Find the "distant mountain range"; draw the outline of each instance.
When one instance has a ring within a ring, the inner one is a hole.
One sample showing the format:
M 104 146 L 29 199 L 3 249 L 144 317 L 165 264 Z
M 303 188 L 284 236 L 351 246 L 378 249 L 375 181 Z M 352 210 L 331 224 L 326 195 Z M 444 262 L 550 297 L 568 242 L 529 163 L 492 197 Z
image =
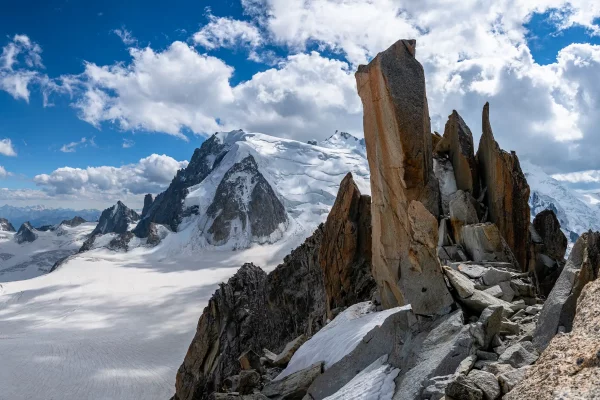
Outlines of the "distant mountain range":
M 8 205 L 0 206 L 0 218 L 4 218 L 11 222 L 15 229 L 18 229 L 22 223 L 29 221 L 35 227 L 39 227 L 45 225 L 52 225 L 57 224 L 64 220 L 71 219 L 77 215 L 88 221 L 97 221 L 102 211 L 93 209 L 78 210 L 62 208 L 49 208 L 39 205 L 33 206 L 17 207 Z

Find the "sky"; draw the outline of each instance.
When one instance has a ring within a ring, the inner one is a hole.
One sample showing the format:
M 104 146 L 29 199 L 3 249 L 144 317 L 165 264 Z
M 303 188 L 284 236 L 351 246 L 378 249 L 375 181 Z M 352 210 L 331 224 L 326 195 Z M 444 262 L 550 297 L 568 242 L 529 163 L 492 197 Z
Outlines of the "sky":
M 596 0 L 502 0 L 491 2 L 475 0 L 335 0 L 106 1 L 98 2 L 36 0 L 0 5 L 0 204 L 103 209 L 120 199 L 134 207 L 140 207 L 145 193 L 160 193 L 206 137 L 215 132 L 241 129 L 301 140 L 323 140 L 338 129 L 362 137 L 362 106 L 356 91 L 355 70 L 401 38 L 417 39 L 417 58 L 424 65 L 432 129 L 441 132 L 453 108 L 463 116 L 478 142 L 481 130 L 481 109 L 489 100 L 492 126 L 500 145 L 539 166 L 573 188 L 600 191 L 600 112 L 600 3 Z

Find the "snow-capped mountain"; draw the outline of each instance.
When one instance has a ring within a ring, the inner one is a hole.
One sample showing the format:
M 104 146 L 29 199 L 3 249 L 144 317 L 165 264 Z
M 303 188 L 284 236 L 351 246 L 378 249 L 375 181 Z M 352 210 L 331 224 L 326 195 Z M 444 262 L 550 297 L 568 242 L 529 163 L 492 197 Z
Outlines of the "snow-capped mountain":
M 5 205 L 0 207 L 0 218 L 4 218 L 11 222 L 13 226 L 18 227 L 23 223 L 29 221 L 33 227 L 39 227 L 45 225 L 55 225 L 60 223 L 64 220 L 79 216 L 88 221 L 97 221 L 100 215 L 100 211 L 95 209 L 77 210 L 61 208 L 47 208 L 42 205 L 19 207 Z
M 157 196 L 134 231 L 137 236 L 146 237 L 151 223 L 164 224 L 181 234 L 170 240 L 172 246 L 190 248 L 217 246 L 227 249 L 247 248 L 253 244 L 273 243 L 289 235 L 306 235 L 325 219 L 335 199 L 340 182 L 347 172 L 352 172 L 363 193 L 369 193 L 369 175 L 364 142 L 346 133 L 338 132 L 322 143 L 312 144 L 239 130 L 214 134 L 195 152 L 187 168 L 179 171 L 168 189 Z
M 562 229 L 571 243 L 575 242 L 579 235 L 588 230 L 600 231 L 600 209 L 586 203 L 578 193 L 568 188 L 555 179 L 548 175 L 539 167 L 534 165 L 527 161 L 523 161 L 521 165 L 531 190 L 529 203 L 530 205 L 532 218 L 545 209 L 550 209 L 554 211 L 561 225 Z

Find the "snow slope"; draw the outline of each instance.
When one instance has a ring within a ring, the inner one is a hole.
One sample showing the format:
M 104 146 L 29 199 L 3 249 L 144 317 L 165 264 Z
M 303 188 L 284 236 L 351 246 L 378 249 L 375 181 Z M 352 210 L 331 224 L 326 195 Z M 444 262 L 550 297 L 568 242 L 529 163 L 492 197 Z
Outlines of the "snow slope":
M 566 187 L 558 181 L 548 175 L 539 167 L 534 165 L 527 161 L 522 161 L 521 166 L 531 190 L 530 198 L 531 218 L 533 219 L 537 214 L 545 209 L 552 209 L 561 223 L 561 227 L 568 239 L 570 243 L 575 242 L 578 236 L 591 229 L 595 231 L 600 231 L 600 214 L 599 209 L 586 203 L 579 193 Z
M 94 229 L 96 223 L 85 223 L 75 227 L 61 225 L 52 231 L 35 231 L 38 237 L 35 241 L 18 244 L 14 239 L 15 232 L 0 232 L 0 283 L 5 282 L 28 279 L 47 273 L 56 261 L 73 254 L 77 252 L 85 240 L 87 235 Z
M 189 188 L 189 192 L 184 202 L 184 208 L 197 207 L 197 214 L 184 218 L 178 230 L 181 237 L 170 247 L 171 251 L 192 253 L 201 248 L 211 247 L 206 239 L 206 212 L 212 202 L 219 184 L 229 169 L 250 155 L 254 158 L 260 171 L 284 206 L 290 220 L 288 226 L 282 226 L 271 238 L 267 238 L 266 242 L 272 242 L 291 236 L 308 237 L 320 222 L 324 222 L 337 194 L 340 182 L 348 172 L 352 172 L 361 191 L 366 194 L 370 194 L 369 173 L 364 142 L 345 133 L 337 133 L 318 145 L 314 145 L 257 133 L 247 133 L 242 131 L 216 133 L 221 142 L 227 145 L 230 149 L 217 167 L 200 183 Z M 248 241 L 239 231 L 239 235 L 220 247 L 224 249 L 235 249 L 247 246 Z

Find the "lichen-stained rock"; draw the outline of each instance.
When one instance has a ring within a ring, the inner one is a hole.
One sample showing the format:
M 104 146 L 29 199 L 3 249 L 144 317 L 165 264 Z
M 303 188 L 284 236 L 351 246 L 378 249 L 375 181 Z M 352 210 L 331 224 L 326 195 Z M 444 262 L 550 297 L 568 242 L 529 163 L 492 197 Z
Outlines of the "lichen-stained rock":
M 224 381 L 227 377 L 238 374 L 241 368 L 238 359 L 241 353 L 249 349 L 257 352 L 261 350 L 272 327 L 269 319 L 266 296 L 267 274 L 252 264 L 244 264 L 232 278 L 215 292 L 199 321 L 196 334 L 189 348 L 183 363 L 177 372 L 175 400 L 205 399 L 213 392 L 221 388 Z
M 567 239 L 563 232 L 561 231 L 559 222 L 553 210 L 547 209 L 537 214 L 533 221 L 533 226 L 542 239 L 544 246 L 542 251 L 548 256 L 555 259 L 561 260 L 564 258 L 568 243 Z
M 324 228 L 323 239 L 319 254 L 319 262 L 323 271 L 324 283 L 327 296 L 327 310 L 328 318 L 332 319 L 332 310 L 369 300 L 372 292 L 375 288 L 375 282 L 371 273 L 371 197 L 361 194 L 353 179 L 352 174 L 348 173 L 341 183 L 336 200 L 329 214 Z
M 471 193 L 474 197 L 478 196 L 479 187 L 477 163 L 475 157 L 472 133 L 460 115 L 454 110 L 447 120 L 443 137 L 434 149 L 435 153 L 448 153 L 452 163 L 458 189 Z
M 494 138 L 489 119 L 489 103 L 486 103 L 483 109 L 482 123 L 483 131 L 477 153 L 477 161 L 483 186 L 487 188 L 486 196 L 489 215 L 489 220 L 497 225 L 501 234 L 512 250 L 519 264 L 523 270 L 527 268 L 527 261 L 530 212 L 528 203 L 530 191 L 529 186 L 521 169 L 517 155 L 513 152 L 509 153 L 501 149 Z
M 579 299 L 572 332 L 555 336 L 535 364 L 531 366 L 525 377 L 504 399 L 511 400 L 523 399 L 534 400 L 573 399 L 600 399 L 600 301 L 600 280 L 596 280 L 586 285 Z
M 508 245 L 502 236 L 497 226 L 491 223 L 476 224 L 463 226 L 460 231 L 460 242 L 463 247 L 471 259 L 476 262 L 488 262 L 493 261 L 510 263 L 516 270 L 520 269 L 519 264 Z
M 358 90 L 364 109 L 364 131 L 371 176 L 373 247 L 373 273 L 385 308 L 411 303 L 415 313 L 433 314 L 446 312 L 452 301 L 444 284 L 436 254 L 437 234 L 437 217 L 439 213 L 439 187 L 433 171 L 432 142 L 423 68 L 415 58 L 415 40 L 400 40 L 379 55 L 367 66 L 359 66 L 356 76 Z M 416 221 L 415 212 L 423 219 Z
M 559 326 L 563 326 L 567 332 L 571 330 L 579 296 L 585 285 L 589 282 L 597 279 L 600 267 L 600 233 L 591 231 L 581 235 L 573 247 L 568 260 L 561 274 L 549 295 L 540 313 L 537 326 L 534 335 L 534 344 L 538 349 L 543 350 L 558 331 Z

